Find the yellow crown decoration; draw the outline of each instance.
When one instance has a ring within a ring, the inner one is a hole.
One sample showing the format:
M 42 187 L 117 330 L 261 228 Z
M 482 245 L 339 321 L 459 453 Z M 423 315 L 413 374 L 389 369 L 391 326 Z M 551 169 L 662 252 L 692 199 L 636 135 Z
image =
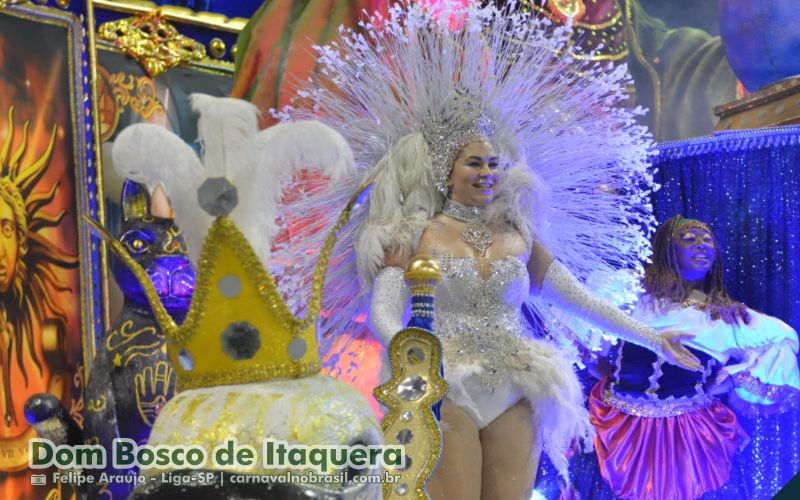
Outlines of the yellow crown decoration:
M 296 318 L 281 296 L 274 278 L 264 266 L 246 238 L 228 217 L 216 217 L 207 234 L 201 251 L 193 300 L 184 323 L 178 326 L 163 306 L 146 272 L 128 253 L 124 246 L 93 221 L 88 221 L 107 241 L 113 250 L 135 275 L 145 292 L 155 317 L 168 339 L 168 353 L 176 374 L 178 391 L 203 387 L 261 382 L 273 379 L 296 378 L 317 374 L 321 370 L 316 333 L 316 324 L 320 309 L 325 273 L 339 232 L 346 223 L 358 199 L 371 186 L 367 183 L 354 194 L 329 232 L 320 251 L 313 278 L 311 295 L 304 318 Z

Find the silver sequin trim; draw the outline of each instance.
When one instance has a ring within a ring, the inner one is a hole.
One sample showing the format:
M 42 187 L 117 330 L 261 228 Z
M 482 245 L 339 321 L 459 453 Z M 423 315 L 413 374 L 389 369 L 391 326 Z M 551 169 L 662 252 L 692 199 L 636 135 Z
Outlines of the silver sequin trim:
M 740 372 L 733 376 L 736 388 L 741 388 L 754 395 L 772 402 L 779 402 L 793 398 L 798 398 L 800 391 L 790 386 L 771 385 L 763 382 L 747 372 Z
M 642 417 L 653 417 L 657 418 L 670 417 L 680 415 L 705 408 L 714 402 L 714 399 L 706 395 L 689 398 L 670 398 L 658 400 L 644 399 L 629 399 L 615 394 L 608 390 L 604 390 L 603 401 L 626 414 Z

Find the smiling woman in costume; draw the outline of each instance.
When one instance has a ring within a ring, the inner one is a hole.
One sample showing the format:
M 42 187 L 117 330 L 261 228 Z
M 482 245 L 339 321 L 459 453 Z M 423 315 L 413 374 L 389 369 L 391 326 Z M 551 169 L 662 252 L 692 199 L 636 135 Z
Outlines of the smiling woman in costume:
M 330 206 L 346 199 L 365 178 L 375 182 L 367 205 L 341 233 L 324 295 L 323 339 L 357 329 L 360 306 L 368 302 L 373 330 L 386 344 L 402 327 L 409 296 L 402 278 L 404 265 L 416 253 L 431 253 L 440 260 L 444 278 L 437 289 L 435 329 L 444 349 L 444 374 L 450 388 L 442 409 L 444 448 L 440 466 L 429 486 L 433 498 L 528 498 L 542 446 L 563 477 L 567 477 L 567 450 L 574 438 L 587 438 L 591 431 L 580 386 L 568 360 L 549 344 L 535 338 L 544 333 L 523 321 L 523 304 L 533 308 L 551 329 L 549 309 L 551 303 L 686 367 L 697 367 L 692 355 L 676 342 L 677 333 L 659 334 L 597 298 L 579 282 L 592 270 L 614 270 L 616 265 L 636 268 L 649 252 L 645 229 L 653 223 L 644 199 L 653 180 L 647 168 L 648 135 L 632 118 L 638 111 L 619 108 L 628 79 L 623 70 L 582 65 L 570 56 L 569 32 L 528 16 L 491 6 L 429 12 L 422 3 L 394 7 L 387 18 L 374 19 L 357 34 L 344 30 L 336 44 L 320 48 L 321 82 L 309 82 L 299 96 L 311 101 L 293 116 L 313 116 L 340 131 L 352 146 L 362 176 L 326 186 Z M 320 213 L 318 201 L 295 204 L 292 214 Z M 338 346 L 340 356 L 350 356 L 349 347 Z
M 657 330 L 681 330 L 695 332 L 697 336 L 684 343 L 703 364 L 704 370 L 698 373 L 665 363 L 650 352 L 625 341 L 612 352 L 614 368 L 613 375 L 597 384 L 590 394 L 590 412 L 597 431 L 595 443 L 602 474 L 617 496 L 632 499 L 694 499 L 719 488 L 728 481 L 732 456 L 749 441 L 734 413 L 713 396 L 731 391 L 727 400 L 737 409 L 778 411 L 800 403 L 800 373 L 797 366 L 798 339 L 794 330 L 780 320 L 755 311 L 732 299 L 725 290 L 720 247 L 711 229 L 701 221 L 675 216 L 658 228 L 653 243 L 653 264 L 646 269 L 643 283 L 646 291 L 633 316 Z

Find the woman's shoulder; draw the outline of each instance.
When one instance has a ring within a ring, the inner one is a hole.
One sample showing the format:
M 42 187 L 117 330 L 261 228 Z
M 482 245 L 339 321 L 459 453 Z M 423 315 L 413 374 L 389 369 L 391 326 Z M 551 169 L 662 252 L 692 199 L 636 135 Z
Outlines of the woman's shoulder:
M 453 221 L 442 214 L 438 214 L 429 220 L 427 226 L 422 232 L 416 253 L 431 254 L 441 250 L 442 246 L 446 247 L 451 243 L 460 241 L 460 233 L 459 229 Z

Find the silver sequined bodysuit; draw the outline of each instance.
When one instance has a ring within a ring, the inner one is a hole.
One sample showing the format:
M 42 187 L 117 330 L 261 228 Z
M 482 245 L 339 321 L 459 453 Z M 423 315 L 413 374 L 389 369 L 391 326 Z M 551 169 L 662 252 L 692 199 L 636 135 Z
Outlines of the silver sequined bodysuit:
M 445 254 L 437 256 L 442 266 L 443 278 L 436 291 L 436 317 L 434 328 L 443 345 L 445 378 L 451 386 L 447 397 L 468 412 L 479 428 L 483 428 L 525 395 L 536 406 L 534 399 L 548 397 L 561 389 L 552 387 L 575 375 L 549 345 L 532 339 L 521 318 L 521 308 L 529 293 L 530 281 L 524 255 L 490 261 L 491 271 L 485 279 L 478 273 L 478 261 L 470 258 L 459 258 Z M 577 381 L 571 379 L 565 384 L 573 388 Z

